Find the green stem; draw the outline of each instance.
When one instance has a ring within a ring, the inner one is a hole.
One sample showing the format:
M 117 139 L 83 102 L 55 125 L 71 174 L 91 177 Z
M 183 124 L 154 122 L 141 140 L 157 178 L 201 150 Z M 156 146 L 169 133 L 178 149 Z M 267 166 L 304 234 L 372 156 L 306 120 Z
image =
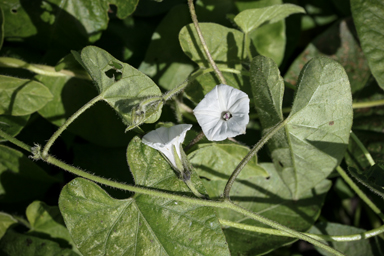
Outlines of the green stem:
M 185 153 L 186 152 L 194 145 L 203 138 L 204 138 L 205 135 L 204 135 L 203 131 L 201 131 L 184 149 Z
M 225 187 L 224 192 L 224 198 L 226 199 L 230 199 L 230 191 L 232 186 L 235 181 L 235 180 L 240 173 L 241 171 L 252 158 L 263 146 L 267 141 L 283 127 L 284 127 L 287 122 L 288 122 L 288 118 L 283 121 L 282 121 L 269 130 L 252 149 L 244 158 L 238 165 L 230 177 Z
M 0 136 L 6 139 L 10 142 L 29 152 L 32 152 L 31 147 L 17 139 L 6 133 L 2 130 L 0 128 Z
M 30 64 L 21 60 L 14 58 L 4 57 L 0 57 L 0 67 L 9 68 L 21 68 L 26 69 L 37 74 L 48 76 L 57 77 L 67 77 L 67 76 L 80 78 L 83 79 L 91 80 L 88 74 L 84 71 L 79 71 L 75 72 L 67 70 L 62 70 L 58 72 L 56 71 L 54 67 L 43 65 L 34 64 Z
M 244 33 L 244 42 L 247 56 L 249 59 L 249 61 L 252 61 L 252 56 L 250 48 L 251 39 L 250 41 L 249 35 L 248 33 Z
M 256 220 L 269 226 L 284 232 L 291 235 L 292 236 L 308 242 L 333 254 L 339 256 L 343 256 L 344 254 L 319 241 L 300 232 L 293 230 L 274 221 L 268 219 L 262 216 L 255 213 L 249 211 L 239 206 L 234 204 L 228 200 L 223 201 L 227 207 L 228 208 L 232 210 L 242 214 Z
M 371 166 L 375 165 L 375 162 L 372 157 L 368 150 L 366 148 L 356 135 L 354 134 L 352 130 L 351 131 L 351 137 L 362 151 L 363 151 L 364 154 Z
M 318 240 L 322 241 L 330 241 L 345 242 L 362 240 L 370 238 L 378 235 L 384 232 L 384 225 L 372 230 L 357 234 L 346 235 L 342 236 L 318 235 L 319 234 L 303 233 L 303 234 Z M 248 231 L 279 236 L 296 237 L 290 234 L 283 231 L 278 230 L 269 228 L 265 228 L 249 225 L 243 224 L 222 219 L 218 219 L 220 223 L 225 226 L 232 227 Z
M 188 0 L 188 4 L 191 16 L 193 22 L 198 35 L 204 50 L 211 65 L 218 77 L 222 84 L 226 84 L 225 78 L 223 76 L 221 72 L 218 68 L 209 51 L 204 38 L 203 36 L 200 28 L 199 25 L 193 2 L 193 0 Z
M 356 193 L 377 215 L 384 221 L 384 216 L 380 209 L 369 199 L 366 195 L 355 183 L 348 175 L 339 165 L 336 169 L 337 171 L 340 175 L 346 182 Z
M 378 101 L 363 102 L 353 103 L 353 108 L 355 109 L 362 108 L 366 108 L 379 106 L 383 106 L 384 104 L 384 100 L 376 100 Z
M 102 99 L 102 94 L 100 94 L 94 98 L 87 103 L 83 106 L 70 117 L 66 120 L 66 121 L 52 136 L 48 141 L 45 146 L 42 152 L 42 156 L 45 157 L 47 156 L 50 148 L 53 144 L 55 141 L 68 126 L 80 115 L 86 110 L 96 103 L 98 101 Z

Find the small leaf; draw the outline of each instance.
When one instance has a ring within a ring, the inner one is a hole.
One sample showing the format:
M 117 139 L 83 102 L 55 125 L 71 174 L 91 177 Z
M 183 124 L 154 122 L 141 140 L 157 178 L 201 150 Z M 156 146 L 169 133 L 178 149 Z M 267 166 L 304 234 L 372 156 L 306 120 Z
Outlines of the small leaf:
M 13 136 L 13 137 L 17 135 L 24 127 L 27 123 L 30 117 L 30 115 L 21 116 L 1 115 L 0 118 L 0 129 L 1 129 L 9 135 Z M 0 141 L 6 141 L 5 139 L 0 136 Z
M 363 171 L 359 171 L 353 167 L 349 167 L 348 169 L 351 175 L 361 183 L 367 187 L 373 192 L 380 196 L 384 199 L 384 164 L 382 163 L 376 163 L 376 164 L 372 166 L 367 170 Z
M 330 242 L 326 242 L 327 244 L 346 255 L 351 256 L 362 256 L 360 255 L 368 256 L 381 255 L 380 250 L 382 253 L 384 241 L 379 235 L 374 239 L 362 239 L 360 240 L 347 242 L 347 241 L 338 242 L 334 241 Z M 320 222 L 313 226 L 309 231 L 309 233 L 316 234 L 321 234 L 329 236 L 344 236 L 366 232 L 366 230 L 350 226 L 335 223 L 327 222 Z M 333 255 L 326 251 L 317 247 L 315 247 L 321 254 L 325 256 L 329 256 Z
M 353 117 L 351 91 L 348 78 L 342 66 L 333 60 L 326 58 L 314 58 L 304 67 L 299 78 L 299 87 L 289 116 L 283 132 L 279 132 L 269 145 L 275 166 L 284 181 L 290 189 L 294 198 L 324 180 L 340 162 L 347 147 Z M 251 79 L 255 99 L 265 98 L 257 107 L 266 129 L 281 119 L 281 109 L 277 109 L 282 94 L 281 89 L 282 85 L 276 65 L 272 65 L 264 56 L 253 59 L 251 66 Z M 258 90 L 258 85 L 270 87 Z M 269 78 L 269 73 L 274 74 Z
M 305 11 L 302 7 L 291 4 L 285 4 L 281 5 L 275 5 L 267 7 L 262 8 L 252 9 L 245 10 L 239 13 L 234 19 L 237 25 L 241 28 L 244 33 L 249 33 L 253 30 L 259 27 L 265 23 L 274 23 L 280 20 L 285 18 L 290 15 L 296 13 L 305 13 Z
M 152 80 L 142 73 L 131 66 L 116 59 L 105 51 L 97 47 L 89 46 L 82 50 L 81 55 L 81 59 L 92 78 L 95 82 L 99 92 L 103 99 L 113 108 L 119 113 L 125 123 L 131 126 L 135 126 L 144 122 L 149 123 L 156 122 L 160 116 L 163 103 L 162 100 L 155 101 L 146 105 L 144 109 L 136 109 L 139 103 L 152 97 L 158 98 L 162 96 L 161 91 Z
M 362 0 L 351 0 L 351 6 L 352 14 L 362 48 L 367 59 L 370 68 L 373 75 L 376 79 L 380 87 L 384 90 L 384 65 L 382 61 L 384 57 L 384 50 L 382 47 L 382 43 L 384 40 L 384 30 L 383 26 L 379 26 L 384 22 L 384 5 L 383 1 L 379 0 L 366 1 Z
M 243 41 L 244 34 L 238 30 L 232 29 L 213 23 L 199 23 L 203 35 L 206 39 L 206 43 L 212 57 L 219 68 L 233 68 L 238 70 L 242 70 L 242 63 L 246 58 L 246 54 L 244 50 Z M 204 51 L 199 38 L 193 24 L 189 24 L 181 29 L 179 36 L 179 40 L 184 53 L 201 67 L 209 68 L 210 66 L 208 59 Z
M 230 255 L 220 225 L 212 208 L 147 195 L 137 194 L 129 199 L 121 200 L 112 199 L 104 190 L 92 182 L 81 178 L 77 178 L 64 187 L 60 196 L 59 205 L 68 229 L 83 255 L 132 255 L 136 254 L 145 255 L 188 255 L 198 253 L 204 255 Z M 183 181 L 179 180 L 169 165 L 157 151 L 143 144 L 139 138 L 135 137 L 128 146 L 127 155 L 129 164 L 137 185 L 186 194 L 193 195 Z M 195 173 L 191 180 L 195 183 L 199 181 Z M 204 188 L 200 182 L 196 188 L 200 191 Z
M 246 155 L 250 151 L 248 147 L 242 146 L 237 144 L 211 143 L 205 144 L 198 144 L 198 148 L 196 150 L 189 154 L 189 158 L 199 175 L 210 180 L 215 179 L 224 180 L 228 180 L 233 171 L 236 167 Z M 244 168 L 241 173 L 248 176 L 256 176 L 260 175 L 266 177 L 270 176 L 257 162 L 257 157 L 253 157 Z M 216 170 L 220 170 L 220 176 L 217 176 Z M 241 180 L 241 177 L 237 178 Z
M 0 212 L 0 240 L 4 235 L 9 227 L 10 227 L 14 224 L 18 223 L 16 219 L 12 217 L 13 216 L 6 213 Z
M 0 190 L 0 202 L 18 202 L 30 199 L 42 194 L 54 183 L 59 181 L 50 176 L 37 165 L 25 156 L 19 151 L 10 148 L 0 144 L 0 173 L 1 177 Z
M 47 103 L 52 100 L 53 97 L 49 90 L 42 84 L 32 80 L 15 78 L 6 76 L 0 75 L 0 114 L 4 114 L 16 116 L 21 116 L 30 114 L 42 108 Z
M 47 238 L 45 237 L 49 236 L 51 240 L 56 242 L 63 248 L 70 248 L 71 246 L 76 249 L 75 245 L 74 245 L 69 233 L 65 226 L 64 221 L 59 210 L 58 206 L 48 206 L 43 202 L 35 201 L 29 205 L 26 210 L 26 215 L 28 220 L 30 224 L 30 231 L 27 233 L 36 237 Z
M 47 256 L 57 255 L 64 256 L 77 256 L 79 255 L 70 249 L 66 248 L 61 248 L 58 243 L 52 241 L 47 239 L 43 239 L 28 235 L 20 234 L 13 231 L 8 231 L 0 241 L 0 254 L 10 256 Z

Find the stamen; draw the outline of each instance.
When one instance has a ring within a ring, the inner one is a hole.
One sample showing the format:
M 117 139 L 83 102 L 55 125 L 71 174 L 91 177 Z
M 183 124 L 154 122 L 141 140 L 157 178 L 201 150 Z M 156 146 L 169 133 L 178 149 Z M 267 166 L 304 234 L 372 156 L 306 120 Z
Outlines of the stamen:
M 232 116 L 230 112 L 226 111 L 222 112 L 222 119 L 226 121 L 228 121 Z

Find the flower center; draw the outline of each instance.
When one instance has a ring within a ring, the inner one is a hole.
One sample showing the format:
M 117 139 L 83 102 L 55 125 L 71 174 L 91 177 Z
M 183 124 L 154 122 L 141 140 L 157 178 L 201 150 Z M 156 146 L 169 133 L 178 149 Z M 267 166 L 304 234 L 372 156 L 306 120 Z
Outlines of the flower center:
M 228 121 L 231 117 L 232 119 L 232 116 L 230 112 L 226 111 L 225 111 L 220 115 L 222 115 L 222 119 L 225 121 Z

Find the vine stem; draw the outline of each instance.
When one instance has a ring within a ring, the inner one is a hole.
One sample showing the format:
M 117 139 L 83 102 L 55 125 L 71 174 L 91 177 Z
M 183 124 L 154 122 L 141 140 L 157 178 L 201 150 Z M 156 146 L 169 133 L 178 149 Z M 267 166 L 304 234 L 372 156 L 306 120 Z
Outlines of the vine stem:
M 378 100 L 374 101 L 366 102 L 361 102 L 353 103 L 353 108 L 355 109 L 362 108 L 366 108 L 378 106 L 383 106 L 384 104 L 384 100 Z
M 251 150 L 242 160 L 238 165 L 235 170 L 234 170 L 227 183 L 224 190 L 224 198 L 228 200 L 230 200 L 230 191 L 235 180 L 240 173 L 241 171 L 252 158 L 264 145 L 272 136 L 278 132 L 278 130 L 285 126 L 289 119 L 288 118 L 283 121 L 280 122 L 268 131 L 260 140 Z
M 370 238 L 380 234 L 384 232 L 384 225 L 378 228 L 368 231 L 361 233 L 341 236 L 319 235 L 320 234 L 303 233 L 303 234 L 318 240 L 321 241 L 330 241 L 345 242 L 362 240 Z M 223 219 L 218 219 L 221 225 L 240 229 L 248 231 L 279 236 L 296 237 L 290 234 L 283 231 L 278 230 L 269 228 L 264 228 L 230 221 Z
M 78 110 L 70 117 L 67 119 L 63 125 L 59 127 L 57 131 L 53 134 L 44 147 L 42 154 L 43 158 L 47 157 L 48 155 L 49 150 L 53 144 L 56 140 L 67 127 L 79 116 L 86 110 L 96 103 L 98 101 L 102 99 L 103 95 L 99 93 L 99 95 L 95 97 L 87 103 L 84 105 Z
M 10 142 L 27 151 L 31 153 L 32 151 L 30 146 L 15 138 L 5 132 L 1 129 L 0 130 L 0 136 L 6 139 Z
M 352 130 L 351 129 L 350 135 L 351 133 L 351 137 L 362 151 L 363 151 L 364 154 L 371 166 L 375 165 L 375 162 L 372 157 L 368 150 L 366 148 L 356 135 L 354 134 Z
M 345 181 L 355 192 L 373 211 L 374 212 L 384 221 L 384 215 L 381 211 L 366 195 L 355 183 L 348 175 L 339 165 L 336 169 L 337 171 L 340 175 Z
M 198 35 L 204 50 L 211 65 L 215 72 L 218 76 L 222 84 L 226 84 L 225 78 L 223 76 L 221 72 L 218 68 L 209 51 L 204 38 L 203 36 L 200 28 L 199 25 L 193 2 L 193 0 L 188 0 L 188 4 L 191 16 L 193 22 Z

